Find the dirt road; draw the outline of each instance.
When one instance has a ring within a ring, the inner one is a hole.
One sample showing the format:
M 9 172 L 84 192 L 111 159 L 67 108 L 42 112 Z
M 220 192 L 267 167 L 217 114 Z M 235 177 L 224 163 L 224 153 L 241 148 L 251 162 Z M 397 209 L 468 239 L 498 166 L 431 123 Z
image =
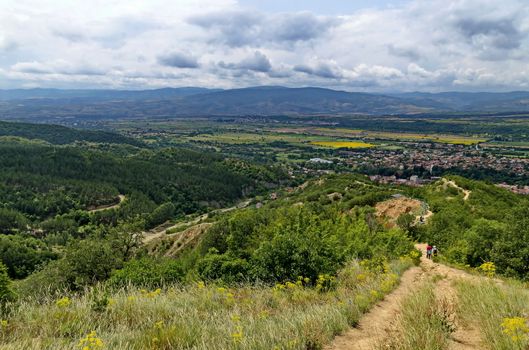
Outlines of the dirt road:
M 184 228 L 190 226 L 196 225 L 200 223 L 208 218 L 210 213 L 206 213 L 188 221 L 180 222 L 168 227 L 162 225 L 149 231 L 143 233 L 143 243 L 146 244 L 155 239 L 163 237 L 167 234 L 167 230 L 168 231 L 180 228 Z M 250 204 L 251 200 L 246 200 L 241 202 L 234 206 L 226 208 L 218 209 L 211 212 L 212 213 L 225 213 L 237 209 L 245 208 Z
M 123 202 L 126 198 L 125 196 L 120 194 L 119 196 L 118 194 L 119 200 L 119 202 L 115 204 L 111 205 L 100 206 L 100 207 L 87 211 L 90 213 L 98 212 L 100 211 L 118 208 Z

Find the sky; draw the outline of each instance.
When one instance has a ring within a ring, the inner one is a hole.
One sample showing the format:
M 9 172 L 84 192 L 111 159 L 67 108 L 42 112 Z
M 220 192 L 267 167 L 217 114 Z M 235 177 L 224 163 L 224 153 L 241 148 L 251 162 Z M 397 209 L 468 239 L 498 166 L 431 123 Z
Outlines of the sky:
M 302 86 L 317 86 L 350 91 L 381 92 L 420 91 L 498 91 L 529 90 L 529 0 L 280 0 L 93 0 L 89 1 L 57 0 L 0 0 L 0 88 L 79 88 L 146 89 L 191 86 L 214 88 L 236 88 L 261 85 Z

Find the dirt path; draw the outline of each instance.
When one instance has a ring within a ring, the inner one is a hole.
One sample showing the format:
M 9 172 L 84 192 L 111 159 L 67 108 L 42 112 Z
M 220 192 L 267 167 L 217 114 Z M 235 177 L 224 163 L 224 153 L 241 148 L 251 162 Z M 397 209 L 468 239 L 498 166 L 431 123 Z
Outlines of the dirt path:
M 401 278 L 401 282 L 397 288 L 383 300 L 376 305 L 366 314 L 361 318 L 357 326 L 351 329 L 344 334 L 336 337 L 333 343 L 325 349 L 332 350 L 371 350 L 376 349 L 377 345 L 382 343 L 386 336 L 391 330 L 396 316 L 399 312 L 400 304 L 413 290 L 417 289 L 424 273 L 420 267 L 413 267 L 405 272 Z
M 464 195 L 463 200 L 466 201 L 469 199 L 470 195 L 472 192 L 463 188 L 458 185 L 452 180 L 448 180 L 445 178 L 443 178 L 443 181 L 445 185 L 450 186 L 462 191 Z
M 452 321 L 455 327 L 455 331 L 451 335 L 448 348 L 450 350 L 464 350 L 481 349 L 480 342 L 481 337 L 477 328 L 472 325 L 462 324 L 457 316 L 457 305 L 458 299 L 457 292 L 453 286 L 453 282 L 458 279 L 478 279 L 481 277 L 468 274 L 461 270 L 455 269 L 442 264 L 436 263 L 431 260 L 427 259 L 423 256 L 421 260 L 421 264 L 424 268 L 426 273 L 431 276 L 438 275 L 445 277 L 437 283 L 435 290 L 436 296 L 438 300 L 445 303 L 451 313 Z M 426 244 L 416 245 L 421 251 L 425 251 Z
M 468 325 L 460 324 L 455 313 L 457 301 L 457 294 L 452 285 L 452 281 L 462 278 L 480 278 L 468 274 L 463 271 L 451 268 L 441 264 L 435 263 L 424 257 L 426 245 L 420 244 L 415 246 L 423 252 L 420 267 L 414 267 L 405 272 L 398 287 L 384 299 L 363 316 L 356 327 L 335 338 L 334 342 L 325 349 L 330 350 L 374 350 L 379 349 L 397 328 L 397 320 L 400 313 L 400 306 L 404 299 L 419 288 L 424 281 L 436 275 L 445 277 L 438 282 L 436 288 L 436 297 L 445 301 L 454 312 L 454 322 L 456 329 L 450 338 L 449 350 L 480 350 L 480 335 L 476 328 Z
M 101 211 L 118 208 L 123 202 L 126 198 L 125 196 L 120 194 L 119 196 L 118 194 L 119 200 L 119 202 L 115 204 L 111 205 L 107 205 L 96 208 L 87 212 L 92 213 Z

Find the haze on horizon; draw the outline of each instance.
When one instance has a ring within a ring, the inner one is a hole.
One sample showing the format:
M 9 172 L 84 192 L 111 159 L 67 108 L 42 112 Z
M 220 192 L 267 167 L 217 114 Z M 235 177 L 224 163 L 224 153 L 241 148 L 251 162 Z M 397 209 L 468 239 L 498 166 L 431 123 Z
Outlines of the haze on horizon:
M 352 91 L 382 92 L 393 91 L 496 91 L 529 90 L 529 2 L 521 0 L 494 1 L 490 0 L 384 0 L 368 1 L 316 0 L 312 1 L 202 0 L 103 1 L 77 2 L 54 0 L 1 0 L 0 5 L 0 89 L 37 87 L 143 89 L 166 87 L 194 86 L 214 88 L 228 88 L 260 85 L 315 86 Z

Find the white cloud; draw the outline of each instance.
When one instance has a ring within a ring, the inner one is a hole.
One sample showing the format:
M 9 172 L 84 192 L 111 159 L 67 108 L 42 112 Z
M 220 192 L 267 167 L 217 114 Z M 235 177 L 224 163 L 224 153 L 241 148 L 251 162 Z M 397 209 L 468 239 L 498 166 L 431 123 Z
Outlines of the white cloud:
M 529 4 L 526 0 L 453 0 L 411 0 L 404 4 L 387 8 L 369 9 L 333 16 L 307 12 L 263 13 L 246 10 L 234 0 L 133 0 L 77 2 L 54 0 L 4 0 L 0 14 L 0 87 L 40 86 L 142 88 L 169 86 L 235 87 L 265 84 L 294 86 L 312 85 L 362 91 L 430 90 L 512 90 L 528 88 L 529 78 Z

